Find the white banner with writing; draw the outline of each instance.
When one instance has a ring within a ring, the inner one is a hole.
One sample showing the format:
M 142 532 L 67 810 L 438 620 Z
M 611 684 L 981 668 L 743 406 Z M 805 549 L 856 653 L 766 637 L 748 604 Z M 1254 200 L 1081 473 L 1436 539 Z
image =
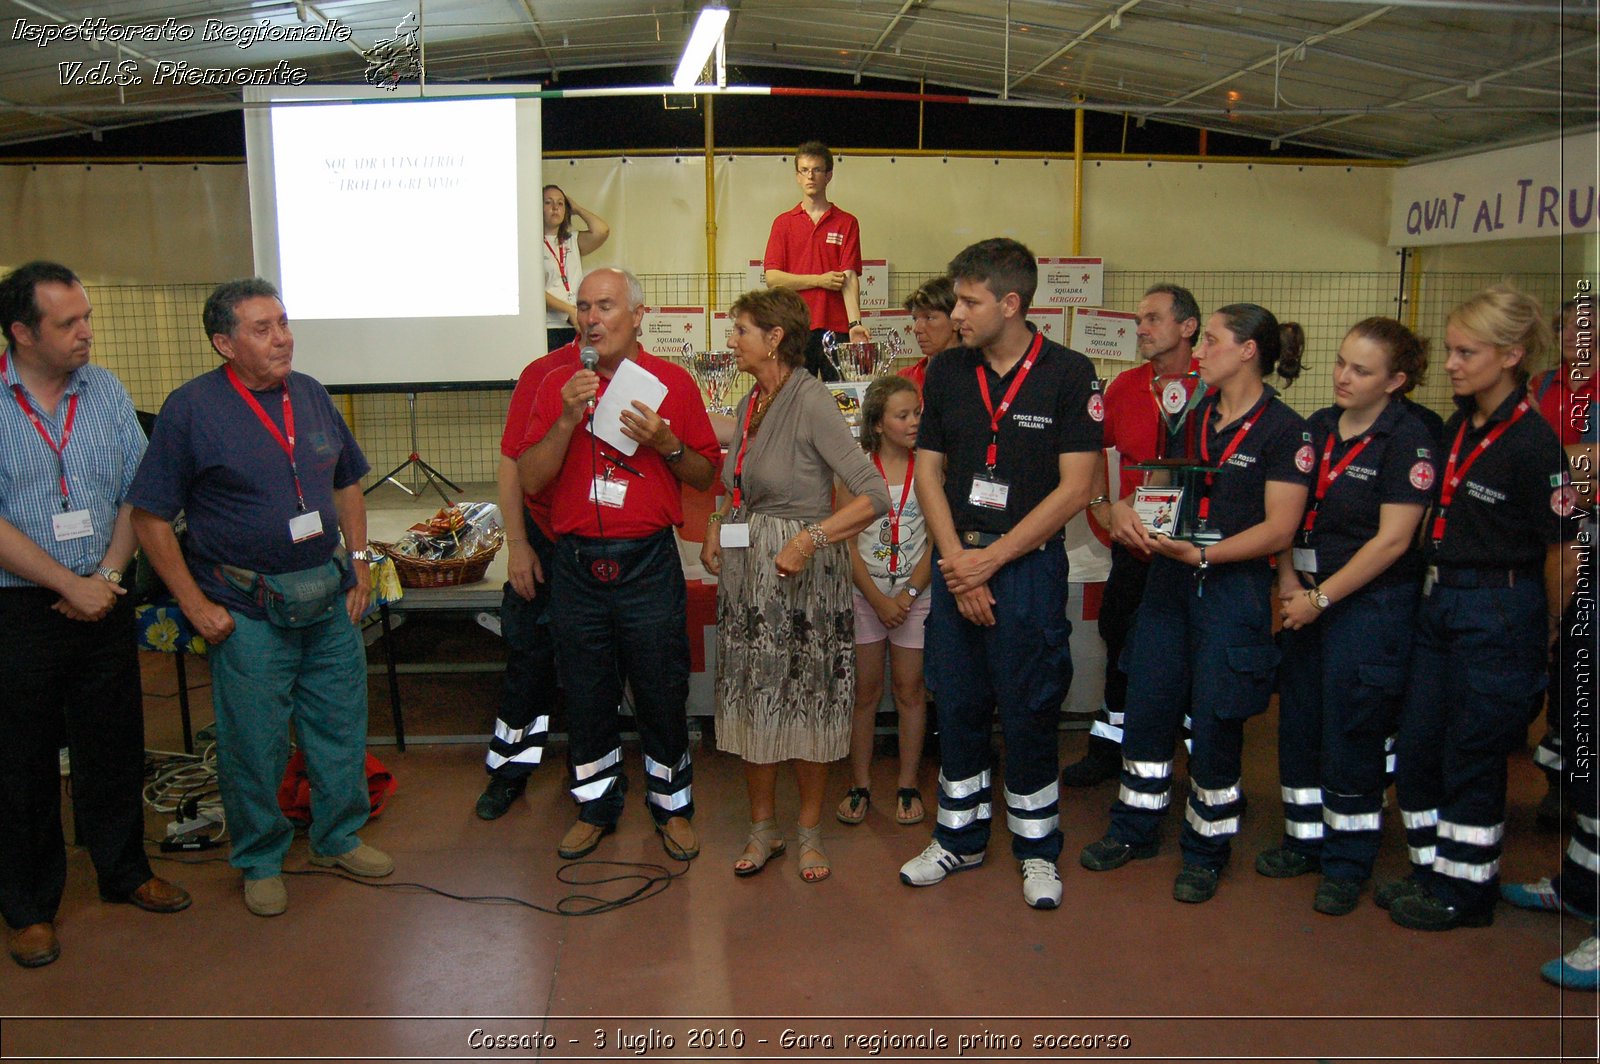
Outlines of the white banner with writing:
M 708 346 L 705 334 L 705 307 L 662 307 L 647 310 L 641 328 L 641 342 L 648 353 L 662 357 L 683 355 L 686 343 L 695 351 L 706 350 Z
M 1554 140 L 1406 167 L 1394 172 L 1391 197 L 1389 245 L 1394 246 L 1424 246 L 1576 234 L 1597 231 L 1596 187 L 1600 134 L 1593 131 Z
M 1129 313 L 1095 308 L 1079 308 L 1074 311 L 1071 333 L 1072 341 L 1068 346 L 1090 357 L 1133 362 L 1137 355 L 1137 315 Z
M 1036 307 L 1099 306 L 1103 301 L 1103 258 L 1037 258 L 1038 270 L 1038 284 L 1033 303 Z

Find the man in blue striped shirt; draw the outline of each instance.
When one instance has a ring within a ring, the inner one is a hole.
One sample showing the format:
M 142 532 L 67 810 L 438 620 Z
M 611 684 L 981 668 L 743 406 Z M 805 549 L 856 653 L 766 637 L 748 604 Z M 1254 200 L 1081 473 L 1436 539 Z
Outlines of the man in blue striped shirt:
M 131 401 L 115 375 L 88 362 L 93 336 L 90 301 L 74 273 L 56 263 L 32 262 L 0 279 L 0 321 L 7 345 L 0 361 L 0 585 L 0 825 L 0 911 L 8 926 L 8 950 L 18 965 L 40 968 L 60 956 L 54 925 L 66 879 L 57 750 L 66 744 L 74 771 L 73 795 L 77 827 L 89 850 L 102 898 L 156 912 L 177 912 L 191 904 L 186 891 L 154 876 L 143 849 L 143 707 L 131 604 L 119 581 L 135 546 L 125 497 L 146 446 Z

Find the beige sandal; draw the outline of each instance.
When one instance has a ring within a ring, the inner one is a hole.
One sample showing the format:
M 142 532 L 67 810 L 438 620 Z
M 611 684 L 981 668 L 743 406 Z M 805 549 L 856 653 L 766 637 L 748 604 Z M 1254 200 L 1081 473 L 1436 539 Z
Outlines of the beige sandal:
M 810 828 L 797 827 L 797 845 L 800 855 L 798 866 L 801 878 L 807 883 L 817 883 L 831 877 L 831 865 L 821 844 L 822 831 L 820 823 Z
M 774 818 L 752 824 L 745 848 L 733 866 L 734 874 L 742 877 L 754 875 L 763 869 L 769 860 L 784 853 L 787 846 Z

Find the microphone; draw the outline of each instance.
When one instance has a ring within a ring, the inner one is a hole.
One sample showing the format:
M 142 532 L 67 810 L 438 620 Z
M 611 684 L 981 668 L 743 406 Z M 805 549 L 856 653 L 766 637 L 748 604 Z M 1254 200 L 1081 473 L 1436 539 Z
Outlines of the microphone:
M 580 361 L 582 368 L 592 371 L 596 370 L 599 360 L 599 353 L 592 344 L 585 344 L 580 351 Z M 593 410 L 595 406 L 595 399 L 591 398 L 587 403 L 588 409 Z

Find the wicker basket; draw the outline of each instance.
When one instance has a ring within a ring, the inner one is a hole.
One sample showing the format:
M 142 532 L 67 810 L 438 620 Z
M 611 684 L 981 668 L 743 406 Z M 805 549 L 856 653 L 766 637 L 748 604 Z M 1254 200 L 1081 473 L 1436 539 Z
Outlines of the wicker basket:
M 473 583 L 482 579 L 504 540 L 497 534 L 494 546 L 465 557 L 440 560 L 425 560 L 400 554 L 394 544 L 370 542 L 370 546 L 380 551 L 394 562 L 401 586 L 414 589 L 458 586 Z

